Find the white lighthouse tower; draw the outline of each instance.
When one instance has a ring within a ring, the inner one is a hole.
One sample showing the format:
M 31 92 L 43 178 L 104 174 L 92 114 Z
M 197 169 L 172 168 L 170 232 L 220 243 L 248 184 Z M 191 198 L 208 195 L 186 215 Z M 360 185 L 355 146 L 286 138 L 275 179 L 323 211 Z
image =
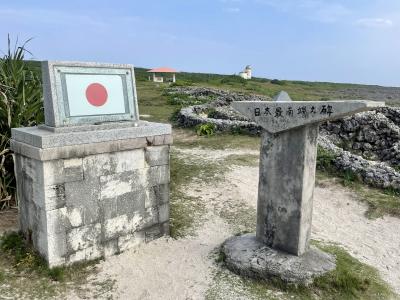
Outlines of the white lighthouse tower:
M 245 79 L 251 79 L 252 77 L 252 70 L 250 65 L 247 65 L 244 70 L 245 71 L 240 72 L 239 75 L 241 77 Z

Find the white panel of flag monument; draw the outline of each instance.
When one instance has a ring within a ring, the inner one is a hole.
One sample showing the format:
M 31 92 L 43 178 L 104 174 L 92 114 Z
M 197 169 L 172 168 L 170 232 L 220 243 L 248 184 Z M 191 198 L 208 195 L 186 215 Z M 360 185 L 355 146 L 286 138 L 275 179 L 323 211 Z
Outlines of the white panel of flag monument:
M 42 66 L 42 72 L 44 75 L 44 90 L 45 98 L 50 100 L 49 105 L 45 106 L 46 126 L 55 127 L 91 124 L 98 124 L 119 121 L 130 121 L 134 122 L 139 120 L 135 83 L 134 70 L 132 65 L 90 63 L 74 62 L 57 62 L 45 61 Z
M 98 75 L 76 74 L 65 74 L 65 82 L 69 108 L 69 116 L 76 116 L 105 115 L 112 114 L 122 114 L 126 112 L 122 78 L 118 75 Z

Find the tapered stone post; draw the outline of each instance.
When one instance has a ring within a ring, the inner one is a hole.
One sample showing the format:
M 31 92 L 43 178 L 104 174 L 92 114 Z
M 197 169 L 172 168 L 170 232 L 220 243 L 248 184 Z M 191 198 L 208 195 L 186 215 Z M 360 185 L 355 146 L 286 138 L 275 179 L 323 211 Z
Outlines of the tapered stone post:
M 256 235 L 258 240 L 275 249 L 279 249 L 297 255 L 301 255 L 308 249 L 311 227 L 313 194 L 314 188 L 318 126 L 314 124 L 275 134 L 263 132 L 261 146 L 257 220 L 257 230 Z M 275 174 L 282 174 L 276 177 Z
M 384 102 L 377 102 L 361 100 L 331 101 L 302 101 L 292 102 L 287 93 L 281 92 L 272 102 L 260 101 L 245 101 L 232 103 L 233 108 L 240 112 L 262 127 L 257 215 L 257 224 L 256 235 L 248 234 L 228 239 L 222 247 L 226 257 L 227 266 L 238 273 L 255 277 L 266 277 L 277 276 L 286 281 L 306 284 L 312 282 L 313 278 L 335 268 L 335 261 L 333 257 L 315 248 L 309 247 L 312 219 L 313 197 L 314 190 L 317 149 L 318 127 L 320 122 L 339 118 L 347 115 L 369 110 L 373 108 L 383 106 Z

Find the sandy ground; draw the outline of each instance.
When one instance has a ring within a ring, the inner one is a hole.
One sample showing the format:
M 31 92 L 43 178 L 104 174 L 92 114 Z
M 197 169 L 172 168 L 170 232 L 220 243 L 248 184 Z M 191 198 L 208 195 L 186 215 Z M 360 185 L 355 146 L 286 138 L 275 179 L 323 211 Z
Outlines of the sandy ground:
M 353 195 L 341 186 L 332 185 L 324 187 L 316 187 L 314 198 L 314 207 L 312 233 L 312 238 L 335 242 L 343 246 L 355 257 L 361 261 L 378 269 L 385 280 L 392 285 L 396 292 L 400 294 L 400 219 L 392 217 L 385 217 L 372 220 L 368 219 L 364 216 L 367 206 L 355 200 Z
M 102 263 L 101 267 L 102 271 L 96 275 L 96 279 L 101 281 L 109 277 L 116 280 L 115 289 L 103 297 L 106 298 L 112 295 L 113 299 L 203 299 L 212 280 L 213 261 L 209 256 L 230 234 L 226 224 L 219 218 L 214 218 L 204 223 L 195 236 L 177 240 L 170 238 L 162 238 L 133 250 L 125 252 Z M 72 298 L 76 298 L 75 294 Z
M 196 231 L 195 235 L 180 239 L 163 238 L 109 259 L 100 265 L 100 272 L 96 275 L 97 279 L 113 278 L 116 282 L 112 295 L 114 299 L 204 299 L 208 290 L 213 283 L 213 276 L 217 267 L 214 262 L 215 256 L 212 255 L 224 240 L 242 228 L 235 226 L 219 215 L 221 211 L 247 206 L 255 211 L 257 198 L 258 167 L 232 166 L 225 176 L 225 180 L 211 184 L 199 184 L 198 181 L 184 188 L 188 195 L 200 197 L 206 206 L 206 220 Z M 315 192 L 312 235 L 313 239 L 335 242 L 343 246 L 353 255 L 362 261 L 377 268 L 387 282 L 393 286 L 396 291 L 400 293 L 400 220 L 396 218 L 388 217 L 372 220 L 365 218 L 366 206 L 356 200 L 348 190 L 336 184 L 326 183 L 316 187 Z M 186 159 L 220 160 L 232 154 L 242 155 L 255 153 L 244 150 L 213 151 L 197 149 L 174 149 L 177 153 Z M 73 294 L 69 298 L 76 298 Z M 220 286 L 222 290 L 227 287 Z

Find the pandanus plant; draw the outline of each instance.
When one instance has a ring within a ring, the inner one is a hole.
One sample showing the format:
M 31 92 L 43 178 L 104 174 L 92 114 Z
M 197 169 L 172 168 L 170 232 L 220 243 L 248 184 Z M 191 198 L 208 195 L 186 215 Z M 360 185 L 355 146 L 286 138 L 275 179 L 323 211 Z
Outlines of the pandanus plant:
M 13 154 L 10 148 L 11 128 L 26 126 L 33 126 L 43 122 L 44 118 L 41 83 L 40 75 L 31 68 L 25 58 L 26 53 L 31 53 L 25 48 L 30 39 L 18 46 L 18 39 L 13 47 L 9 36 L 8 35 L 8 47 L 7 51 L 0 60 L 0 210 L 17 205 L 17 200 L 15 196 L 15 186 L 14 163 Z

